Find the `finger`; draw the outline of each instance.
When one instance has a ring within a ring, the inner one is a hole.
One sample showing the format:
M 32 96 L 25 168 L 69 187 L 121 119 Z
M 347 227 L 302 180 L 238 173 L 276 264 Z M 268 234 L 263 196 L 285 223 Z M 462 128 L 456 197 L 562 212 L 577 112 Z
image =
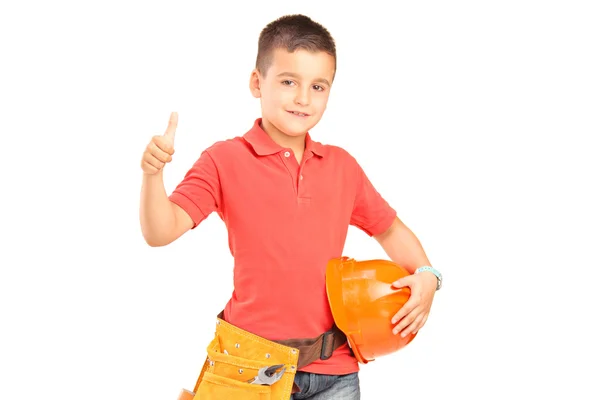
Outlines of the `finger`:
M 145 152 L 143 156 L 143 161 L 147 162 L 149 164 L 158 169 L 162 169 L 164 166 L 166 164 L 159 160 L 151 154 L 147 152 Z
M 151 141 L 148 146 L 147 149 L 149 153 L 159 160 L 164 163 L 170 162 L 172 159 L 171 155 L 167 152 L 162 150 L 154 141 Z M 162 144 L 161 142 L 161 146 L 165 147 L 169 147 Z
M 142 169 L 145 173 L 150 174 L 154 174 L 158 172 L 160 170 L 158 169 L 144 160 L 142 160 Z
M 393 330 L 393 334 L 397 334 L 402 331 L 413 323 L 420 312 L 418 309 L 414 309 L 414 310 L 410 312 L 410 313 L 400 320 L 400 321 Z
M 416 317 L 412 323 L 406 328 L 401 332 L 401 337 L 405 337 L 412 333 L 416 333 L 419 329 L 421 325 L 422 319 L 423 321 L 423 313 L 419 313 Z
M 428 318 L 429 313 L 425 313 L 423 317 L 420 322 L 419 327 L 418 325 L 415 331 L 414 329 L 413 333 L 417 334 L 416 333 L 424 326 Z
M 392 320 L 392 324 L 394 324 L 402 319 L 407 315 L 413 311 L 419 304 L 419 300 L 415 296 L 411 296 L 409 299 L 400 309 L 395 315 Z
M 395 288 L 400 288 L 410 286 L 413 280 L 413 276 L 407 276 L 402 278 L 392 283 L 392 286 Z
M 168 137 L 173 141 L 175 136 L 175 132 L 177 127 L 178 121 L 178 113 L 176 112 L 172 112 L 170 116 L 169 123 L 164 135 Z
M 174 152 L 173 143 L 168 137 L 164 136 L 154 136 L 152 139 L 152 143 L 154 143 L 157 147 L 157 148 L 166 153 L 173 156 Z

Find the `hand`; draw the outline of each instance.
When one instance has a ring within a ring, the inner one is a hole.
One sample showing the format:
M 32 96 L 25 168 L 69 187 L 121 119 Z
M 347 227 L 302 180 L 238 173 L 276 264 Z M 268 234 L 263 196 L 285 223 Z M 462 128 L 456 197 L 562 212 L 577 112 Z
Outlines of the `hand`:
M 407 276 L 398 280 L 391 285 L 396 288 L 409 287 L 411 291 L 409 300 L 403 306 L 396 314 L 393 318 L 391 322 L 395 324 L 400 321 L 394 328 L 393 333 L 397 334 L 402 331 L 401 336 L 405 337 L 411 333 L 416 334 L 424 325 L 427 320 L 436 290 L 437 286 L 437 277 L 433 274 L 429 272 L 423 272 Z
M 165 164 L 171 161 L 174 153 L 174 141 L 175 133 L 178 121 L 178 116 L 177 112 L 172 112 L 170 118 L 169 123 L 164 135 L 158 135 L 153 137 L 147 146 L 141 161 L 141 166 L 144 173 L 150 175 L 156 174 L 161 171 Z

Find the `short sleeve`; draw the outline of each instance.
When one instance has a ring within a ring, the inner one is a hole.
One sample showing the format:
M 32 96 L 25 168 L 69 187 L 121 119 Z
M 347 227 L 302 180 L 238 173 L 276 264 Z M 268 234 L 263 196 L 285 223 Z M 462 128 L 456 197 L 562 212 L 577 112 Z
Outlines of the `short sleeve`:
M 356 163 L 357 172 L 356 183 L 356 194 L 350 224 L 362 230 L 370 236 L 374 236 L 384 232 L 391 226 L 396 216 L 396 212 L 387 202 L 374 187 L 368 178 L 360 165 Z
M 218 171 L 213 159 L 206 149 L 194 164 L 188 171 L 182 180 L 177 186 L 169 197 L 169 200 L 179 206 L 189 214 L 192 219 L 194 224 L 192 229 L 197 227 L 199 223 L 208 217 L 212 212 L 220 210 L 221 204 L 221 188 Z

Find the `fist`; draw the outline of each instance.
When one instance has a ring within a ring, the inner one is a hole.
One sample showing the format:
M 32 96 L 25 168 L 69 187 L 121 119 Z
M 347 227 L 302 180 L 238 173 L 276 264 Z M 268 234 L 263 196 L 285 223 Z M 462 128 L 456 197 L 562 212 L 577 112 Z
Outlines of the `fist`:
M 156 174 L 163 169 L 166 163 L 170 162 L 174 153 L 174 141 L 175 133 L 178 121 L 178 116 L 177 112 L 172 112 L 170 118 L 167 129 L 163 135 L 157 135 L 153 137 L 148 145 L 147 145 L 142 157 L 141 164 L 142 169 L 145 174 L 152 175 Z

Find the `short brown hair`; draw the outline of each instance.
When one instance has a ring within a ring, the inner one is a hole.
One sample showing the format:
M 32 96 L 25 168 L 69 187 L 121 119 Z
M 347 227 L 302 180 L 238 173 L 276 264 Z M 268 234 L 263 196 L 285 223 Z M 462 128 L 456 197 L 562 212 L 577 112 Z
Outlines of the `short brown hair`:
M 336 64 L 337 64 L 335 41 L 327 29 L 307 16 L 299 14 L 285 15 L 271 22 L 264 28 L 260 34 L 258 44 L 258 52 L 256 60 L 256 67 L 261 74 L 265 76 L 273 60 L 273 50 L 280 48 L 285 49 L 289 52 L 293 52 L 298 49 L 302 49 L 313 52 L 323 51 L 333 56 Z

